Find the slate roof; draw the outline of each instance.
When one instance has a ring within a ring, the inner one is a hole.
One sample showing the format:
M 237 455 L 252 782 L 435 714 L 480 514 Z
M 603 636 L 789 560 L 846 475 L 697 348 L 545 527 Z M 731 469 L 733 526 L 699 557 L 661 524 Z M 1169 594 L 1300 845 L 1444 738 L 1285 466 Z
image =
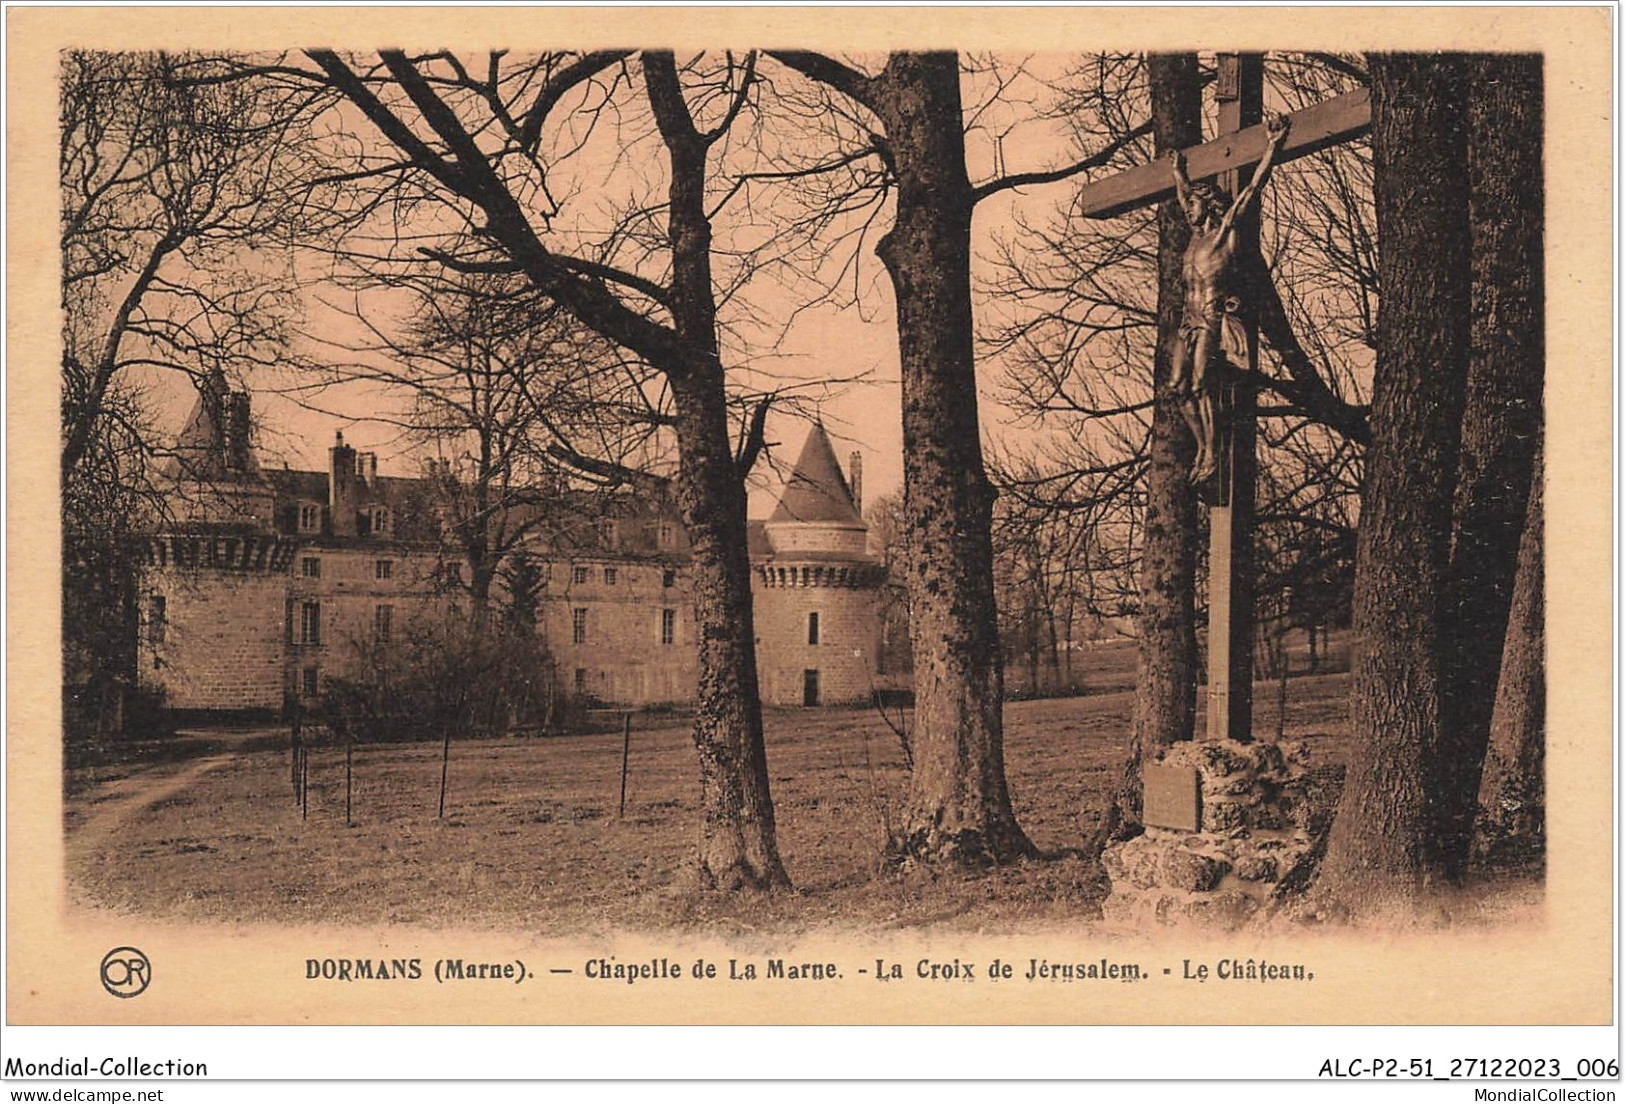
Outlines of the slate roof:
M 864 524 L 826 432 L 821 424 L 815 422 L 770 522 L 818 522 L 860 526 Z

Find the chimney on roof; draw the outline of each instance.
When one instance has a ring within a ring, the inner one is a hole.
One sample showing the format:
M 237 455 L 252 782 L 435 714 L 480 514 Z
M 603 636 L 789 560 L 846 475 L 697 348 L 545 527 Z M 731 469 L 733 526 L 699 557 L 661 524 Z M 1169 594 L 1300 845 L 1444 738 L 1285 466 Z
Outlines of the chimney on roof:
M 334 536 L 353 536 L 357 535 L 356 482 L 357 467 L 355 449 L 345 445 L 341 430 L 335 433 L 335 444 L 330 450 L 329 493 L 329 508 Z
M 224 373 L 218 366 L 209 371 L 200 390 L 207 422 L 207 439 L 200 471 L 216 473 L 229 466 L 227 411 L 230 396 Z
M 249 471 L 251 466 L 250 431 L 250 398 L 248 392 L 235 392 L 228 396 L 226 412 L 225 445 L 225 461 L 228 470 L 243 472 Z
M 854 505 L 861 516 L 863 507 L 862 462 L 862 456 L 860 451 L 855 450 L 850 454 L 849 463 L 849 487 Z

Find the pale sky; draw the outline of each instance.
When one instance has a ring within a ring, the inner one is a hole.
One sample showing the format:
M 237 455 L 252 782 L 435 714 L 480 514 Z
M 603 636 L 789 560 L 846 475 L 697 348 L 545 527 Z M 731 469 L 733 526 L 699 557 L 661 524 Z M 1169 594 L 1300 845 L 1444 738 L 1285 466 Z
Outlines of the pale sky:
M 853 450 L 863 452 L 865 501 L 902 492 L 901 430 L 896 341 L 889 306 L 883 317 L 864 323 L 854 311 L 827 311 L 798 323 L 778 352 L 782 372 L 799 377 L 869 375 L 869 380 L 849 385 L 820 405 L 823 419 L 844 469 Z M 349 417 L 319 414 L 269 390 L 255 390 L 254 405 L 262 464 L 317 470 L 325 469 L 335 431 L 343 431 L 347 445 L 378 454 L 381 474 L 415 475 L 421 459 L 411 443 L 402 440 L 398 428 L 368 417 L 388 408 L 386 397 L 373 389 L 353 386 L 324 395 L 324 405 Z M 808 422 L 791 414 L 770 415 L 767 436 L 778 464 L 793 465 L 808 434 Z M 750 516 L 766 516 L 776 504 L 781 483 L 767 465 L 759 465 L 751 488 Z M 164 420 L 178 429 L 196 397 L 188 389 L 179 391 Z

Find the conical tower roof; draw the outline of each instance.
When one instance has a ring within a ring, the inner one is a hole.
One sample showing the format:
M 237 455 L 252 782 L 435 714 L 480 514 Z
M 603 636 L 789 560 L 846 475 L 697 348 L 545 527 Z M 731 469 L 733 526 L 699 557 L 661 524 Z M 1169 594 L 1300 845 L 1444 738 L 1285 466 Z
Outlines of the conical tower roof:
M 197 383 L 198 397 L 184 427 L 177 438 L 173 455 L 165 460 L 160 470 L 169 477 L 210 480 L 258 477 L 259 465 L 250 445 L 249 397 L 247 392 L 232 393 L 223 373 L 217 367 Z
M 822 423 L 815 422 L 770 522 L 817 522 L 860 526 L 864 524 Z
M 216 369 L 198 382 L 198 395 L 191 412 L 175 443 L 174 454 L 166 460 L 161 470 L 171 477 L 205 478 L 218 475 L 223 467 L 225 432 L 225 407 L 228 392 L 223 373 Z

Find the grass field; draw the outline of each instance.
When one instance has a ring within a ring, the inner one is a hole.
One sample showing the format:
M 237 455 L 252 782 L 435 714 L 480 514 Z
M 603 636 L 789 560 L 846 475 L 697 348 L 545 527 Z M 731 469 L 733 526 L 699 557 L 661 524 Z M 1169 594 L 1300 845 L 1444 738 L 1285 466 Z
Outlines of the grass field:
M 625 816 L 618 816 L 622 734 L 469 741 L 452 747 L 446 815 L 436 818 L 441 749 L 426 744 L 361 746 L 354 753 L 353 824 L 345 826 L 344 749 L 320 746 L 311 751 L 308 817 L 294 805 L 284 733 L 215 735 L 197 758 L 145 766 L 87 768 L 66 779 L 65 818 L 70 895 L 79 904 L 188 921 L 423 925 L 527 930 L 542 934 L 583 934 L 614 929 L 802 930 L 827 926 L 937 926 L 970 931 L 1091 921 L 1105 888 L 1095 865 L 1072 856 L 1025 863 L 973 877 L 934 880 L 883 872 L 876 858 L 905 797 L 907 779 L 897 738 L 873 710 L 769 710 L 765 728 L 781 849 L 795 892 L 733 899 L 700 894 L 690 882 L 697 829 L 698 776 L 687 726 L 676 719 L 634 721 Z M 1006 709 L 1006 764 L 1017 815 L 1037 846 L 1052 853 L 1083 846 L 1098 827 L 1110 785 L 1125 759 L 1131 711 L 1132 650 L 1119 646 L 1092 657 L 1100 692 L 1077 698 L 1010 702 Z M 1286 713 L 1286 736 L 1308 741 L 1317 760 L 1336 762 L 1346 727 L 1346 674 L 1294 677 Z M 1256 687 L 1258 731 L 1275 731 L 1275 687 Z

